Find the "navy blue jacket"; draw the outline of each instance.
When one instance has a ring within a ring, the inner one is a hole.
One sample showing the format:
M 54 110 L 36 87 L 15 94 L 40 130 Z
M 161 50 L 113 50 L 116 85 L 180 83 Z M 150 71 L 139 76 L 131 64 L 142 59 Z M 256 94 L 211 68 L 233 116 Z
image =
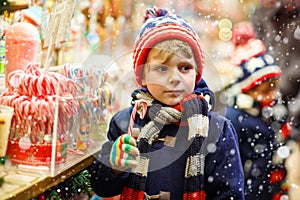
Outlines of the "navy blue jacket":
M 271 199 L 274 194 L 273 191 L 279 191 L 278 185 L 271 185 L 269 181 L 269 175 L 271 171 L 280 166 L 276 166 L 272 165 L 272 159 L 273 153 L 276 148 L 275 134 L 270 125 L 263 120 L 260 116 L 255 116 L 251 115 L 244 111 L 230 106 L 228 106 L 226 110 L 226 117 L 230 119 L 236 130 L 239 140 L 240 153 L 242 162 L 244 168 L 245 180 L 245 198 L 251 200 Z
M 202 146 L 201 151 L 205 153 L 205 184 L 206 196 L 208 200 L 219 199 L 235 199 L 240 200 L 244 199 L 244 176 L 240 158 L 237 136 L 233 127 L 230 121 L 214 112 L 209 111 L 210 126 L 208 136 Z M 171 200 L 179 200 L 183 198 L 184 186 L 184 177 L 186 162 L 185 152 L 188 146 L 186 139 L 188 131 L 187 123 L 182 122 L 182 124 L 171 124 L 164 126 L 160 133 L 159 137 L 163 138 L 167 136 L 176 137 L 175 147 L 165 146 L 163 142 L 159 141 L 153 143 L 151 149 L 153 152 L 151 155 L 146 184 L 146 192 L 150 195 L 155 195 L 162 191 L 171 192 Z M 132 106 L 115 114 L 111 120 L 107 136 L 109 141 L 104 144 L 97 158 L 89 169 L 91 176 L 91 183 L 94 190 L 99 196 L 104 197 L 114 196 L 120 194 L 129 172 L 123 172 L 119 174 L 114 174 L 109 164 L 109 155 L 113 142 L 122 134 L 127 132 Z M 142 127 L 151 120 L 146 116 L 143 120 L 136 116 L 135 126 Z

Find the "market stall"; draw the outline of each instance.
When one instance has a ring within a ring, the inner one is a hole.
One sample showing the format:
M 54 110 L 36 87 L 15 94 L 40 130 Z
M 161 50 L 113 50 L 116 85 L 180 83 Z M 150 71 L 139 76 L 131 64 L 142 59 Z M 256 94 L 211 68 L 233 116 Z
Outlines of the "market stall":
M 84 193 L 81 189 L 77 190 L 75 186 L 81 183 L 69 180 L 82 177 L 81 173 L 93 162 L 105 141 L 108 122 L 115 112 L 129 105 L 131 92 L 137 87 L 132 72 L 132 53 L 137 32 L 141 26 L 145 8 L 155 4 L 175 11 L 189 20 L 199 34 L 206 59 L 203 76 L 219 101 L 214 109 L 224 115 L 224 101 L 220 93 L 230 85 L 234 74 L 229 59 L 233 49 L 231 41 L 233 25 L 240 21 L 247 20 L 254 12 L 260 1 L 255 0 L 239 1 L 235 0 L 223 1 L 178 1 L 153 1 L 147 0 L 140 2 L 127 0 L 2 0 L 0 7 L 0 152 L 0 199 L 45 199 L 47 195 L 68 199 L 69 195 Z M 86 191 L 91 196 L 93 191 Z M 72 193 L 70 188 L 77 191 Z
M 117 105 L 115 101 L 111 84 L 108 80 L 114 78 L 109 75 L 105 65 L 110 57 L 97 50 L 99 41 L 95 41 L 95 37 L 100 37 L 96 31 L 96 21 L 87 23 L 83 11 L 91 6 L 89 1 L 81 2 L 70 0 L 68 1 L 31 1 L 7 1 L 2 5 L 7 5 L 1 14 L 1 36 L 2 58 L 1 93 L 0 97 L 1 111 L 1 144 L 0 199 L 28 199 L 33 198 L 82 171 L 91 164 L 94 159 L 94 154 L 101 149 L 101 144 L 106 140 L 105 136 L 106 126 L 108 120 L 113 111 L 113 104 Z M 96 66 L 87 60 L 88 56 L 100 56 L 99 65 Z M 97 11 L 89 10 L 88 13 L 96 15 Z M 93 8 L 97 9 L 97 4 L 93 3 Z M 79 56 L 78 61 L 73 56 Z M 106 61 L 101 62 L 105 57 Z M 90 20 L 95 20 L 92 16 Z

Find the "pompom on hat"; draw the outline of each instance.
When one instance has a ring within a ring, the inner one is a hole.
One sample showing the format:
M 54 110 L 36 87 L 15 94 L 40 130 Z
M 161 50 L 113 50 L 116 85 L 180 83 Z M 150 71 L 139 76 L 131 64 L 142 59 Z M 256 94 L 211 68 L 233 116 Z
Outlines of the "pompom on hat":
M 147 56 L 152 47 L 161 41 L 175 39 L 181 40 L 185 42 L 190 45 L 193 51 L 195 60 L 198 66 L 198 72 L 195 84 L 197 84 L 201 79 L 202 71 L 204 64 L 204 58 L 199 38 L 196 32 L 189 23 L 189 22 L 179 16 L 172 14 L 165 10 L 154 7 L 146 10 L 144 23 L 138 36 L 136 40 L 135 48 L 133 54 L 133 66 L 136 78 L 137 84 L 142 85 L 143 72 L 143 68 L 147 58 Z
M 238 79 L 232 84 L 231 88 L 231 92 L 234 96 L 234 94 L 245 93 L 262 82 L 271 78 L 280 77 L 281 73 L 280 67 L 274 64 L 274 60 L 272 56 L 265 53 L 265 46 L 263 42 L 257 38 L 252 25 L 250 22 L 240 22 L 234 27 L 232 35 L 232 40 L 235 45 L 235 49 L 231 58 L 231 61 L 234 66 L 234 72 Z

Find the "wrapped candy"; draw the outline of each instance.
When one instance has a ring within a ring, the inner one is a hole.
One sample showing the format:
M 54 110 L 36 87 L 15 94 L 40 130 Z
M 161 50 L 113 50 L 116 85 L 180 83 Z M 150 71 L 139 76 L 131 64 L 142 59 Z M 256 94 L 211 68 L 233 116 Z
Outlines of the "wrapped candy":
M 92 110 L 93 110 L 92 106 L 92 102 L 94 98 L 90 93 L 90 88 L 89 84 L 90 82 L 90 78 L 86 73 L 83 77 L 83 71 L 81 66 L 71 65 L 67 64 L 63 66 L 61 73 L 65 76 L 73 80 L 76 84 L 78 90 L 74 91 L 74 95 L 78 104 L 78 111 L 77 115 L 72 116 L 69 121 L 69 125 L 72 129 L 69 136 L 69 143 L 70 147 L 76 149 L 83 150 L 87 149 L 91 129 L 92 119 Z
M 73 95 L 76 99 L 78 103 L 78 112 L 76 116 L 75 115 L 71 117 L 69 122 L 72 129 L 71 139 L 73 148 L 83 150 L 88 148 L 88 144 L 90 139 L 90 132 L 92 128 L 92 124 L 105 124 L 105 120 L 107 120 L 109 112 L 111 112 L 109 109 L 112 104 L 113 95 L 111 86 L 106 82 L 105 77 L 105 73 L 101 70 L 90 69 L 89 71 L 87 66 L 84 71 L 82 65 L 69 65 L 67 64 L 63 66 L 61 73 L 68 78 L 72 79 L 76 84 L 77 89 Z

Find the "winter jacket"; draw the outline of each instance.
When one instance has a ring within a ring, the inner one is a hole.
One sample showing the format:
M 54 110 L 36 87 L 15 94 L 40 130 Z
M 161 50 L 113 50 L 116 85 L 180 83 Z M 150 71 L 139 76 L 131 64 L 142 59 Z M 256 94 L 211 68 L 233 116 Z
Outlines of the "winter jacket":
M 278 172 L 282 173 L 282 178 L 286 176 L 286 171 L 284 167 L 284 163 L 277 164 L 275 165 L 272 161 L 273 155 L 277 148 L 275 137 L 275 132 L 271 129 L 271 124 L 264 121 L 260 115 L 254 116 L 241 109 L 238 109 L 233 106 L 228 106 L 226 110 L 226 117 L 231 120 L 237 133 L 239 144 L 242 163 L 244 169 L 245 181 L 244 185 L 245 191 L 245 199 L 253 200 L 270 199 L 278 192 L 281 192 L 281 184 L 283 180 L 275 180 L 278 181 L 271 184 L 272 181 L 270 176 L 271 172 Z M 272 126 L 276 126 L 274 122 Z M 279 139 L 278 135 L 276 139 Z
M 244 176 L 240 158 L 237 136 L 233 126 L 230 121 L 210 110 L 209 115 L 210 124 L 208 136 L 202 146 L 201 151 L 205 153 L 205 185 L 206 199 L 210 200 L 217 199 L 235 199 L 239 200 L 244 199 Z M 184 178 L 186 162 L 186 151 L 188 146 L 186 141 L 188 130 L 187 122 L 184 121 L 179 124 L 169 124 L 164 126 L 159 135 L 159 138 L 166 138 L 165 142 L 158 139 L 151 146 L 151 155 L 146 184 L 146 192 L 149 196 L 158 194 L 162 191 L 170 192 L 170 196 L 172 200 L 177 200 L 182 199 L 184 188 Z M 111 168 L 109 162 L 109 155 L 113 142 L 122 134 L 127 132 L 130 117 L 132 110 L 132 106 L 116 113 L 111 119 L 107 135 L 108 141 L 103 146 L 97 158 L 89 169 L 91 176 L 91 184 L 96 194 L 102 197 L 114 196 L 120 194 L 127 178 L 130 172 L 115 173 Z M 147 116 L 143 119 L 135 118 L 135 127 L 141 128 L 151 120 Z M 198 84 L 195 90 L 203 92 L 203 84 Z M 173 145 L 167 144 L 167 138 L 175 139 Z

